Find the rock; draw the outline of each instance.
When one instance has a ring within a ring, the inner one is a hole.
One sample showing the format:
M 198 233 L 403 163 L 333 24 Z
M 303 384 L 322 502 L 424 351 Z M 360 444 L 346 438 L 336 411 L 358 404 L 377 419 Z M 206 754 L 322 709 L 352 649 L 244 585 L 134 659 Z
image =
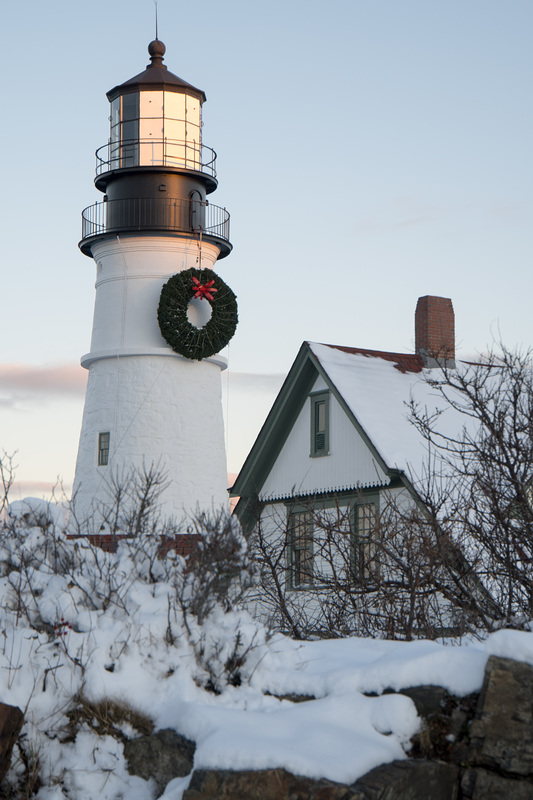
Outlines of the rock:
M 363 798 L 365 800 L 455 800 L 459 794 L 459 768 L 455 765 L 439 761 L 410 760 L 392 762 L 376 768 L 354 783 L 351 788 L 356 791 L 355 798 Z
M 467 724 L 468 718 L 466 711 L 459 707 L 454 707 L 450 716 L 449 735 L 455 740 L 459 739 L 465 730 Z
M 293 703 L 299 703 L 313 701 L 317 699 L 314 695 L 296 694 L 291 693 L 287 694 L 273 694 L 266 692 L 265 694 L 268 696 L 272 696 L 279 700 L 287 700 Z
M 235 772 L 227 770 L 200 770 L 194 771 L 189 788 L 183 793 L 183 800 L 364 800 L 364 797 L 347 786 L 323 780 L 316 780 L 300 776 L 296 776 L 282 769 Z
M 382 765 L 359 779 L 352 786 L 294 775 L 282 769 L 235 772 L 228 770 L 198 770 L 193 773 L 189 787 L 183 795 L 183 800 L 457 800 L 459 796 L 465 800 L 533 800 L 533 669 L 526 664 L 492 656 L 487 663 L 483 688 L 479 696 L 454 697 L 439 687 L 425 685 L 401 692 L 412 698 L 422 718 L 421 732 L 414 739 L 409 759 Z M 148 736 L 126 743 L 125 752 L 132 773 L 154 780 L 162 790 L 172 778 L 187 775 L 192 767 L 194 745 L 171 731 L 162 731 L 154 736 Z M 181 766 L 166 770 L 166 759 L 178 756 Z M 143 755 L 137 759 L 138 747 Z
M 446 690 L 441 687 L 430 685 L 423 685 L 425 686 L 412 687 L 400 690 L 400 694 L 410 697 L 414 703 L 418 714 L 423 717 L 427 717 L 440 712 L 447 696 Z
M 192 769 L 196 745 L 192 742 L 170 729 L 163 729 L 153 734 L 126 741 L 124 745 L 124 754 L 128 764 L 128 770 L 130 774 L 138 776 L 146 780 L 153 779 L 159 791 L 163 791 L 171 779 L 188 775 Z
M 429 760 L 434 760 L 454 763 L 460 765 L 469 759 L 469 724 L 475 713 L 478 695 L 469 695 L 461 698 L 450 695 L 443 690 L 441 696 L 439 692 L 432 692 L 435 687 L 421 687 L 424 707 L 429 713 L 422 715 L 420 731 L 411 738 L 412 747 L 409 753 L 410 758 Z M 431 688 L 431 693 L 435 702 L 430 702 L 425 692 L 426 688 Z M 420 697 L 417 706 L 420 711 Z M 412 690 L 417 693 L 418 689 Z
M 521 776 L 533 776 L 533 670 L 528 664 L 492 656 L 487 663 L 484 682 L 475 717 L 470 730 L 471 745 L 470 758 L 473 765 L 483 766 Z
M 10 766 L 12 750 L 21 730 L 24 719 L 22 711 L 17 707 L 0 703 L 0 783 L 2 782 Z
M 459 771 L 457 766 L 436 761 L 410 761 L 406 760 L 378 767 L 351 786 L 293 775 L 282 769 L 239 772 L 224 770 L 199 770 L 194 772 L 190 785 L 183 795 L 183 800 L 251 800 L 429 800 L 454 800 L 458 797 L 459 785 Z
M 511 800 L 533 800 L 533 785 L 523 780 L 509 779 L 483 769 L 471 769 L 464 773 L 461 784 L 463 798 L 474 800 L 500 800 L 505 797 Z

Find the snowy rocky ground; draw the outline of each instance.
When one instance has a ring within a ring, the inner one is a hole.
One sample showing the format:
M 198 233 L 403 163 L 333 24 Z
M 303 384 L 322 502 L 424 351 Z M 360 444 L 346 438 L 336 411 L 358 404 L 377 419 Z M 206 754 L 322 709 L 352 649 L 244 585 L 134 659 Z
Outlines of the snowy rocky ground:
M 533 634 L 501 630 L 484 641 L 450 645 L 426 641 L 408 643 L 354 638 L 302 643 L 277 635 L 271 637 L 244 612 L 216 604 L 200 613 L 194 603 L 195 583 L 178 557 L 157 558 L 156 539 L 121 545 L 117 554 L 106 554 L 80 541 L 67 541 L 61 533 L 61 510 L 34 500 L 11 504 L 11 520 L 0 541 L 0 701 L 19 706 L 25 713 L 21 750 L 16 748 L 8 779 L 13 785 L 22 780 L 30 762 L 40 774 L 37 800 L 116 800 L 152 800 L 157 796 L 154 783 L 128 774 L 121 741 L 103 731 L 78 710 L 108 698 L 129 709 L 121 726 L 125 736 L 134 736 L 133 713 L 150 718 L 157 728 L 172 728 L 196 742 L 195 768 L 255 769 L 281 766 L 294 773 L 349 783 L 379 764 L 403 757 L 419 721 L 411 699 L 382 691 L 435 683 L 460 696 L 480 689 L 488 654 L 510 656 L 533 664 Z M 167 800 L 180 800 L 190 778 L 171 780 L 162 796 Z M 316 699 L 306 703 L 294 703 L 277 697 L 291 694 L 313 695 Z

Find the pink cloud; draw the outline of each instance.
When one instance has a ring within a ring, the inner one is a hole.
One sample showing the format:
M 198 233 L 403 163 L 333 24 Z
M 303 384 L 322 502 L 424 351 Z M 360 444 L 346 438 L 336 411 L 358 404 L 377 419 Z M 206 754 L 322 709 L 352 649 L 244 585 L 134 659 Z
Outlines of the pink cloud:
M 55 395 L 83 396 L 85 391 L 87 376 L 87 372 L 78 365 L 74 364 L 51 365 L 39 366 L 28 364 L 14 363 L 10 364 L 0 364 L 0 396 L 0 404 L 12 404 L 16 399 Z
M 53 494 L 59 501 L 62 497 L 62 489 L 68 495 L 72 488 L 70 484 L 65 484 L 59 488 L 57 482 L 32 480 L 23 480 L 19 481 L 15 480 L 10 491 L 10 501 L 22 499 L 29 496 L 44 498 L 51 501 Z

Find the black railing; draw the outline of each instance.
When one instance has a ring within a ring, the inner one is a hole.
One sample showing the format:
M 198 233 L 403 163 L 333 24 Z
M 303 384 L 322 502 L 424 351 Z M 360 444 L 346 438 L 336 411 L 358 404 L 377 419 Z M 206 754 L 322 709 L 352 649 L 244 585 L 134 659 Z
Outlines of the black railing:
M 191 170 L 204 173 L 216 179 L 216 152 L 210 148 L 193 141 L 186 141 L 167 139 L 158 140 L 150 139 L 138 139 L 106 144 L 96 151 L 96 177 L 114 170 L 141 166 L 166 167 Z
M 230 215 L 225 209 L 209 203 L 191 200 L 173 200 L 166 198 L 151 198 L 133 199 L 129 198 L 97 202 L 82 211 L 82 241 L 91 237 L 117 232 L 152 231 L 198 234 L 203 233 L 229 243 L 229 225 Z

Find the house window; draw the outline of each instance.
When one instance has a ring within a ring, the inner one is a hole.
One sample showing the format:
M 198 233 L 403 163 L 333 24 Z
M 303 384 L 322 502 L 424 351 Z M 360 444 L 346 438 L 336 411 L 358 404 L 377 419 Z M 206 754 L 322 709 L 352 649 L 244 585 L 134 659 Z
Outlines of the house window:
M 109 456 L 110 434 L 109 432 L 99 432 L 98 449 L 98 466 L 103 466 L 108 465 L 109 461 Z
M 300 588 L 311 585 L 313 581 L 313 525 L 312 514 L 306 510 L 299 512 L 291 512 L 289 520 L 289 542 L 288 561 L 289 583 L 291 588 Z
M 322 393 L 311 396 L 311 447 L 310 452 L 311 456 L 321 456 L 329 454 L 329 393 Z
M 366 580 L 378 577 L 379 573 L 379 561 L 380 555 L 377 534 L 377 527 L 378 517 L 376 500 L 368 500 L 370 501 L 357 503 L 354 508 L 354 573 L 358 580 Z

